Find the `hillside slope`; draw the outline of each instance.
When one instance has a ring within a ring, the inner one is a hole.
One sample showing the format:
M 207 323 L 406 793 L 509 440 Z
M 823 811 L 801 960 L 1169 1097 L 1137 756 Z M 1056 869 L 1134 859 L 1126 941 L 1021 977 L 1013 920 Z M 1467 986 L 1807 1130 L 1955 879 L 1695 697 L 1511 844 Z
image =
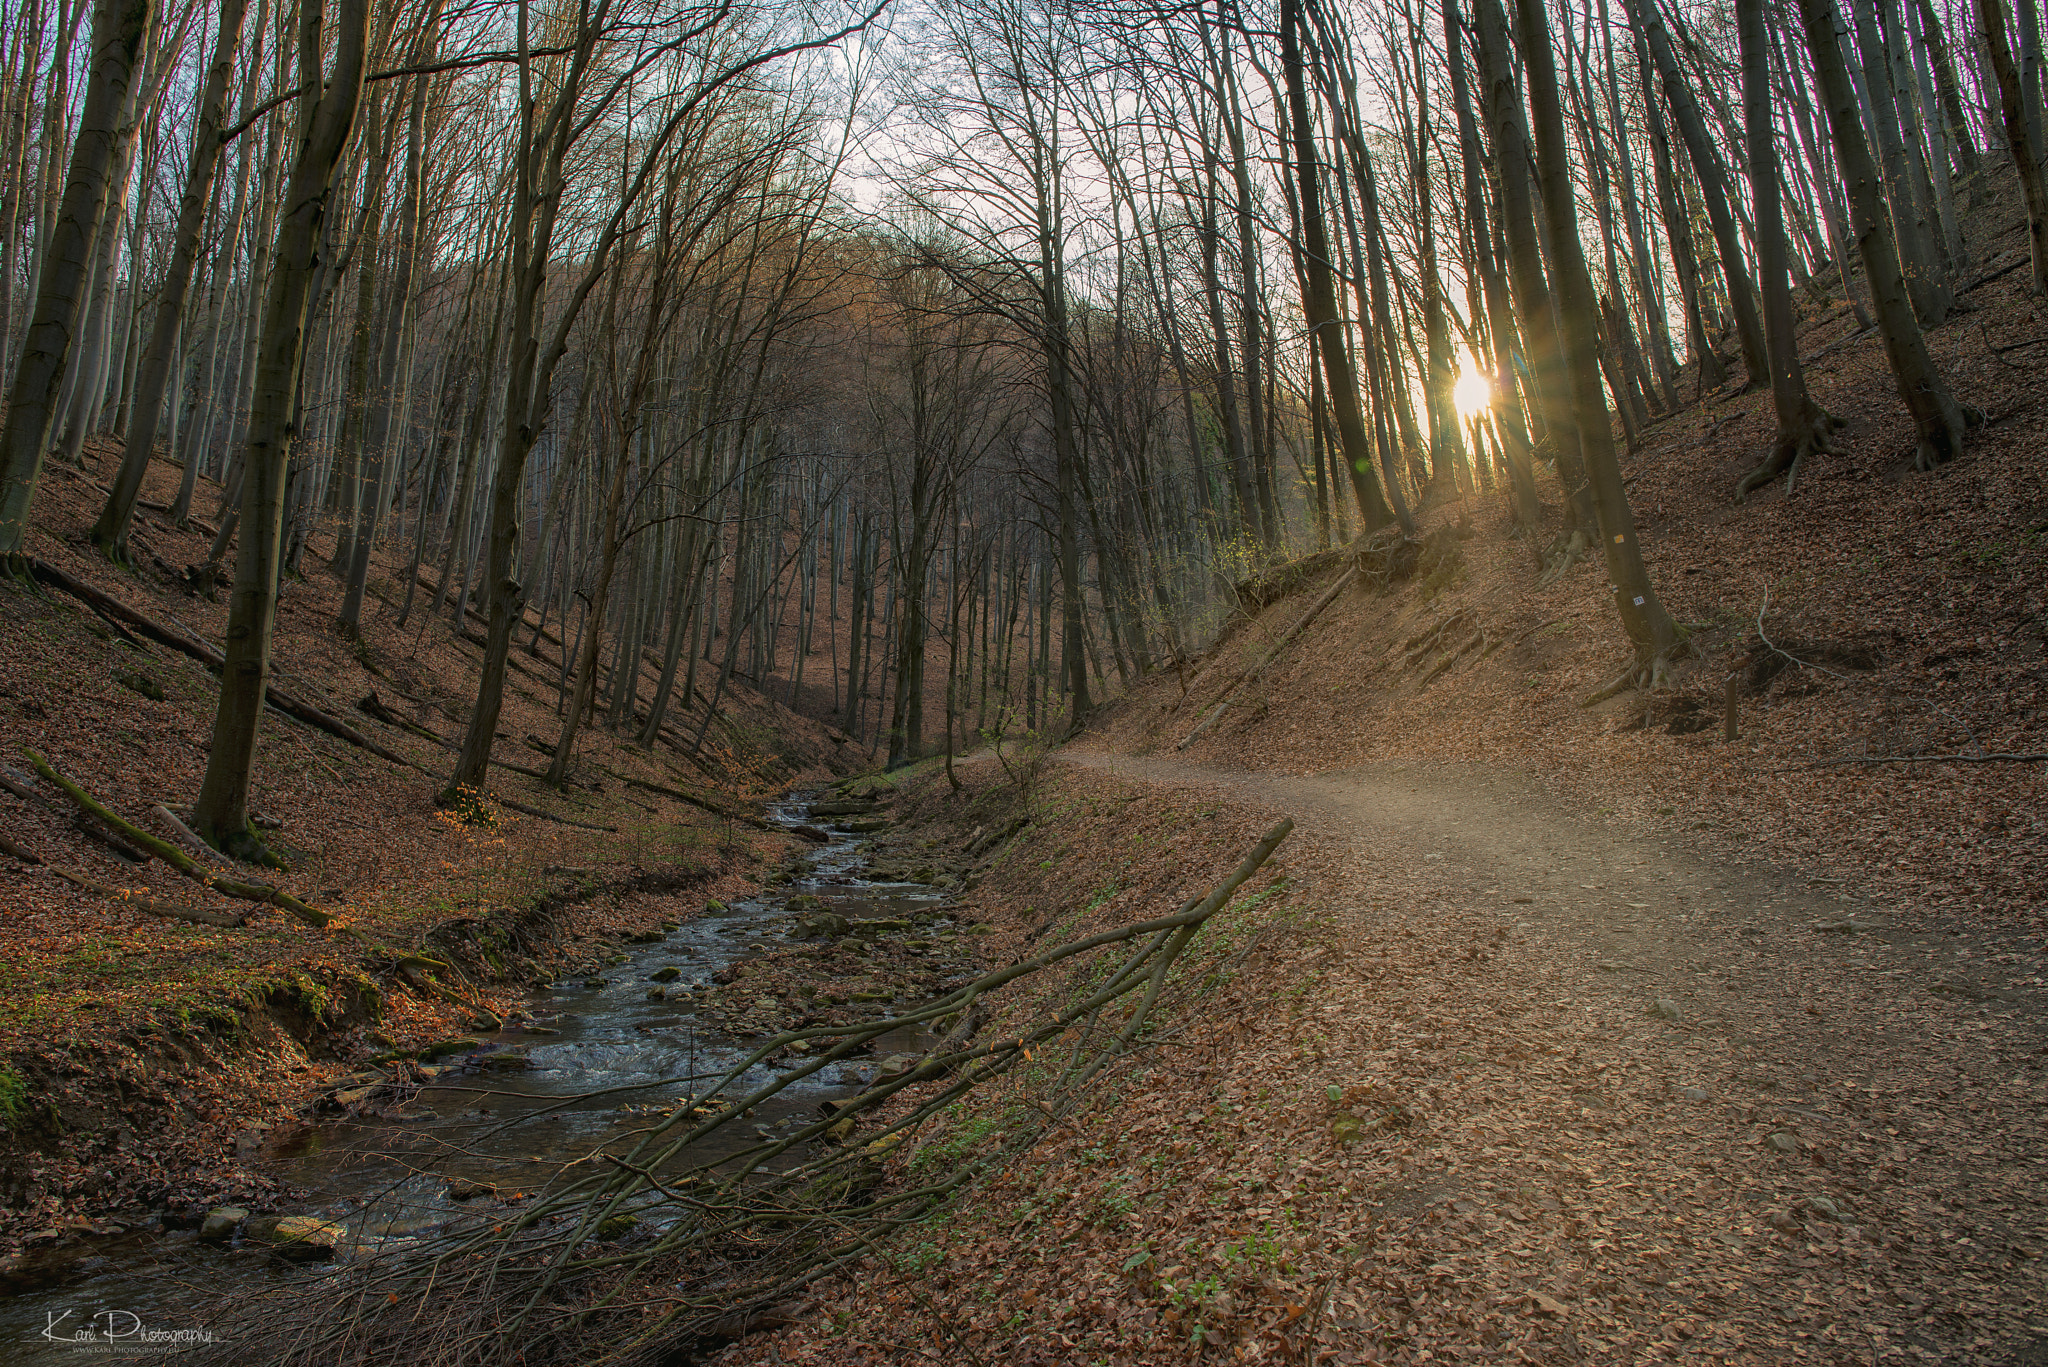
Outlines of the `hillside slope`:
M 1731 492 L 1776 428 L 1768 392 L 1716 396 L 1653 427 L 1624 466 L 1654 583 L 1692 644 L 1669 689 L 1583 707 L 1629 660 L 1597 557 L 1542 587 L 1528 543 L 1510 539 L 1497 496 L 1430 508 L 1422 524 L 1434 547 L 1414 579 L 1383 591 L 1355 582 L 1183 752 L 1196 761 L 1303 773 L 1390 759 L 1476 760 L 1538 772 L 1573 802 L 1706 833 L 1929 911 L 1977 910 L 2034 919 L 2048 903 L 2048 766 L 1973 762 L 1985 755 L 2048 753 L 2048 469 L 2041 460 L 2048 381 L 2039 365 L 2016 368 L 1990 348 L 2036 338 L 2043 320 L 2014 272 L 1971 295 L 1973 309 L 1929 338 L 1962 395 L 1989 412 L 1962 459 L 1927 475 L 1910 471 L 1911 432 L 1875 334 L 1856 335 L 1844 309 L 1807 331 L 1808 376 L 1818 399 L 1849 421 L 1836 453 L 1810 463 L 1791 498 L 1781 481 L 1736 505 Z M 1173 750 L 1342 570 L 1338 564 L 1237 624 L 1185 679 L 1156 678 L 1110 709 L 1094 729 L 1102 744 L 1136 753 Z M 1736 677 L 1739 740 L 1721 740 L 1728 676 Z
M 673 712 L 661 744 L 643 749 L 595 724 L 582 732 L 569 790 L 557 794 L 531 776 L 500 767 L 482 820 L 471 824 L 433 806 L 475 688 L 480 624 L 433 615 L 430 582 L 407 629 L 395 626 L 404 562 L 378 564 L 359 646 L 331 628 L 341 595 L 316 542 L 306 580 L 287 583 L 280 611 L 274 681 L 408 764 L 398 764 L 271 708 L 264 719 L 253 805 L 290 859 L 277 884 L 338 921 L 318 930 L 270 906 L 232 899 L 153 860 L 139 865 L 119 855 L 55 784 L 32 771 L 31 752 L 149 835 L 176 840 L 155 807 L 177 810 L 198 792 L 219 688 L 203 664 L 44 584 L 0 583 L 0 820 L 8 913 L 0 922 L 0 1248 L 66 1219 L 262 1189 L 256 1142 L 343 1061 L 464 1033 L 473 1019 L 506 1011 L 521 983 L 583 964 L 612 940 L 752 884 L 785 837 L 758 829 L 757 798 L 809 776 L 844 771 L 865 758 L 824 729 L 739 685 L 728 692 L 698 754 L 690 754 L 704 706 Z M 146 504 L 132 538 L 135 572 L 114 568 L 84 543 L 102 491 L 87 475 L 51 470 L 27 553 L 177 634 L 218 643 L 226 605 L 194 590 L 185 569 L 204 561 L 211 528 L 178 531 Z M 508 677 L 496 761 L 537 771 L 558 732 L 559 643 L 549 632 L 530 650 L 522 633 Z M 109 890 L 211 917 L 248 916 L 239 928 L 147 915 Z M 159 463 L 143 496 L 163 504 L 178 472 Z M 91 469 L 110 474 L 118 447 L 89 449 Z M 196 507 L 210 510 L 219 493 L 203 486 Z

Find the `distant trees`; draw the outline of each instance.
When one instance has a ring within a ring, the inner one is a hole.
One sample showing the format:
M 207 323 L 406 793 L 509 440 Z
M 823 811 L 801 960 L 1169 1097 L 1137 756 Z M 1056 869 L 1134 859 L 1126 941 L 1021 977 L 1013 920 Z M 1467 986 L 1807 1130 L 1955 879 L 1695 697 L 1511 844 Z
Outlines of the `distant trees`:
M 90 74 L 61 197 L 39 243 L 34 302 L 28 326 L 17 349 L 4 420 L 0 420 L 0 555 L 19 555 L 28 529 L 30 511 L 67 382 L 73 377 L 67 366 L 85 307 L 90 265 L 117 205 L 110 204 L 108 185 L 116 162 L 124 156 L 134 134 L 131 101 L 137 62 L 156 16 L 155 0 L 95 0 L 90 47 Z M 43 155 L 54 163 L 54 147 L 46 141 Z
M 23 0 L 0 23 L 0 554 L 35 554 L 34 500 L 47 464 L 106 485 L 91 541 L 144 574 L 145 509 L 210 536 L 211 553 L 181 577 L 205 592 L 232 558 L 229 659 L 202 806 L 206 837 L 253 855 L 245 813 L 278 587 L 308 574 L 337 580 L 336 632 L 360 650 L 376 617 L 469 637 L 483 655 L 444 801 L 489 784 L 511 674 L 553 691 L 550 779 L 571 780 L 583 730 L 600 724 L 691 756 L 720 740 L 719 704 L 737 681 L 833 720 L 898 764 L 989 730 L 1081 726 L 1104 691 L 1198 650 L 1238 606 L 1237 586 L 1279 559 L 1370 535 L 1381 549 L 1496 500 L 1537 575 L 1564 575 L 1598 542 L 1640 680 L 1682 647 L 1637 545 L 1622 456 L 1689 397 L 1726 383 L 1771 384 L 1777 435 L 1729 494 L 1810 483 L 1816 454 L 1848 441 L 1800 366 L 1800 331 L 1838 302 L 1880 330 L 1924 469 L 1959 455 L 1974 418 L 1928 347 L 1992 247 L 1973 217 L 1993 177 L 2014 176 L 2028 212 L 2036 290 L 2048 288 L 2039 14 L 1992 0 L 1663 0 L 1209 1 L 1179 6 L 935 0 L 884 34 L 877 0 L 814 13 L 760 3 L 448 6 L 443 0 Z M 369 92 L 343 120 L 341 75 Z M 916 61 L 889 60 L 915 26 Z

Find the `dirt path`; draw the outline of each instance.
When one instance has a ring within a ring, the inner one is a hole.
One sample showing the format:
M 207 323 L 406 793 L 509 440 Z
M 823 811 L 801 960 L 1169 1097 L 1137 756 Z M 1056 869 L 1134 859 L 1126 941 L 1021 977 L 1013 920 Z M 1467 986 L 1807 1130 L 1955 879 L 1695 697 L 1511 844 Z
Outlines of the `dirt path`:
M 1068 752 L 1063 760 L 1136 782 L 1213 787 L 1226 799 L 1286 811 L 1301 823 L 1289 865 L 1327 905 L 1325 946 L 1310 978 L 1312 1073 L 1401 1096 L 1429 1135 L 1393 1183 L 1350 1193 L 1376 1231 L 1378 1261 L 1399 1286 L 1361 1285 L 1348 1340 L 1344 1291 L 1330 1301 L 1340 1361 L 1406 1360 L 1444 1335 L 1435 1302 L 1465 1300 L 1467 1342 L 1504 1351 L 1521 1335 L 1600 1362 L 1660 1355 L 1749 1360 L 2048 1362 L 2048 1012 L 2040 937 L 1983 925 L 1916 923 L 1862 905 L 1842 880 L 1703 855 L 1673 839 L 1562 811 L 1531 782 L 1500 772 L 1413 764 L 1303 777 L 1206 769 L 1154 757 Z M 1388 1319 L 1387 1296 L 1411 1302 Z

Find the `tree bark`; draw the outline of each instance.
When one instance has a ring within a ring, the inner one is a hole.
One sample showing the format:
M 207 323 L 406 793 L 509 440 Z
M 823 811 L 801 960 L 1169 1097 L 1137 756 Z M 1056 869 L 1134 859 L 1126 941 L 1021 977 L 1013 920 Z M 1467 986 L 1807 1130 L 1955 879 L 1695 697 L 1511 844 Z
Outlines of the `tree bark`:
M 23 547 L 33 500 L 58 408 L 96 246 L 110 210 L 107 188 L 125 138 L 133 135 L 120 118 L 136 76 L 135 63 L 152 22 L 155 0 L 97 0 L 94 12 L 91 73 L 63 192 L 40 264 L 36 302 L 9 387 L 7 413 L 0 429 L 0 556 L 17 556 Z
M 1853 230 L 1892 367 L 1902 398 L 1914 419 L 1919 438 L 1915 464 L 1924 471 L 1960 454 L 1971 414 L 1956 402 L 1930 357 L 1907 289 L 1882 192 L 1878 169 L 1866 142 L 1859 104 L 1839 43 L 1836 12 L 1832 0 L 1799 0 L 1804 28 L 1838 161 L 1849 192 Z
M 361 91 L 367 31 L 367 0 L 337 0 L 335 61 L 325 89 L 306 117 L 281 216 L 264 307 L 255 395 L 245 448 L 240 541 L 228 624 L 220 696 L 205 775 L 194 809 L 194 827 L 203 838 L 228 854 L 269 858 L 248 821 L 248 803 L 275 621 L 286 475 L 295 428 L 295 399 L 304 353 L 306 319 L 333 173 L 350 133 Z M 300 0 L 300 76 L 303 87 L 320 88 L 323 0 Z

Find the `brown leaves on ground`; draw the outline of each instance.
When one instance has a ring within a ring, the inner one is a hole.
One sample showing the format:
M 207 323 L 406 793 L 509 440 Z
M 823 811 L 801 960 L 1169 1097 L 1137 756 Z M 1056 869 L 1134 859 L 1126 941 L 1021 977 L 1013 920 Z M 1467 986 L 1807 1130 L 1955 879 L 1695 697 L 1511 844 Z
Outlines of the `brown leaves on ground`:
M 557 907 L 548 935 L 522 952 L 573 967 L 612 939 L 754 887 L 761 862 L 783 843 L 623 780 L 700 789 L 711 777 L 664 747 L 639 752 L 597 726 L 583 732 L 575 787 L 561 795 L 501 769 L 492 783 L 516 800 L 620 832 L 587 832 L 497 808 L 490 823 L 470 826 L 433 807 L 434 772 L 446 772 L 451 751 L 356 709 L 372 691 L 420 728 L 459 740 L 480 652 L 432 614 L 433 590 L 423 586 L 408 629 L 395 627 L 404 559 L 374 567 L 360 648 L 331 629 L 340 590 L 315 547 L 281 599 L 274 671 L 291 689 L 429 770 L 405 770 L 272 711 L 264 719 L 252 806 L 291 861 L 286 874 L 258 873 L 346 920 L 347 931 L 314 931 L 271 909 L 229 900 L 155 862 L 135 866 L 77 829 L 72 805 L 29 773 L 21 749 L 34 748 L 122 816 L 165 837 L 150 809 L 190 802 L 204 769 L 219 686 L 201 664 L 171 650 L 124 640 L 73 599 L 46 590 L 0 589 L 0 766 L 44 803 L 0 791 L 0 829 L 11 842 L 100 884 L 198 907 L 252 913 L 248 926 L 234 930 L 160 920 L 80 890 L 43 868 L 0 857 L 8 914 L 0 919 L 0 1057 L 26 1084 L 21 1108 L 0 1122 L 31 1140 L 0 1162 L 0 1252 L 29 1231 L 233 1194 L 264 1202 L 257 1144 L 289 1127 L 298 1104 L 361 1055 L 462 1035 L 482 1009 L 502 1016 L 517 995 L 516 968 L 469 962 L 455 1003 L 416 994 L 391 963 L 519 906 L 560 892 L 554 869 L 569 866 L 599 885 L 622 883 L 637 869 L 698 869 L 687 895 L 652 898 L 600 895 Z M 217 640 L 227 609 L 190 590 L 181 567 L 205 560 L 207 530 L 180 531 L 145 506 L 132 534 L 133 573 L 110 566 L 84 543 L 102 491 L 74 471 L 51 470 L 27 551 L 194 635 Z M 536 658 L 522 634 L 508 678 L 498 758 L 532 766 L 540 759 L 519 737 L 557 734 L 552 636 Z M 831 751 L 822 731 L 743 690 L 734 690 L 743 728 L 771 720 L 801 753 Z M 752 752 L 733 758 L 736 785 L 789 782 Z M 167 499 L 178 472 L 156 465 L 143 497 Z M 364 979 L 378 981 L 380 1020 L 362 1009 Z M 94 444 L 87 463 L 109 471 L 119 448 Z

